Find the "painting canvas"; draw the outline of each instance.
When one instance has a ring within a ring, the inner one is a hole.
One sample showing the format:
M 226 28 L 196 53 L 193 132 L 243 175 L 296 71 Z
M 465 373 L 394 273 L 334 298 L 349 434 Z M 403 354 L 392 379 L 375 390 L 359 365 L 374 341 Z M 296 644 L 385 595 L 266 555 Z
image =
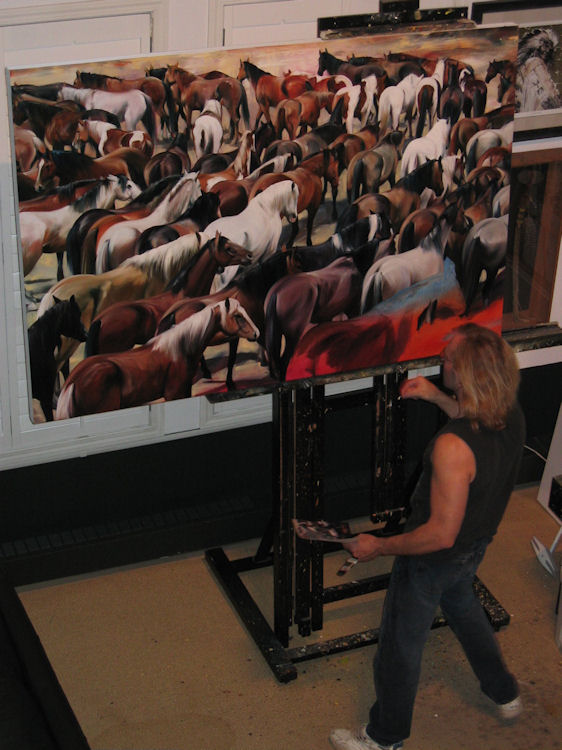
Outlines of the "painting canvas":
M 272 389 L 276 383 L 362 374 L 376 366 L 438 355 L 451 329 L 469 320 L 500 330 L 509 198 L 509 162 L 513 125 L 513 64 L 518 50 L 516 26 L 376 35 L 290 45 L 190 52 L 9 71 L 13 127 L 13 155 L 19 195 L 18 234 L 29 343 L 30 388 L 35 420 L 61 419 L 192 396 L 220 394 L 251 395 Z M 507 91 L 497 84 L 507 77 Z

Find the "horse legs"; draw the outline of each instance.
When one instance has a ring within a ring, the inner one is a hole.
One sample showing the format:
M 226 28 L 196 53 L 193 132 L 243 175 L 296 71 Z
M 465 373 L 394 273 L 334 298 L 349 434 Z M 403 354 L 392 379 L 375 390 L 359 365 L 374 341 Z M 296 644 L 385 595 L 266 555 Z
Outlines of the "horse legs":
M 202 375 L 203 378 L 208 379 L 212 379 L 212 375 L 207 364 L 204 354 L 202 354 L 200 358 L 199 363 L 201 369 Z
M 64 270 L 63 266 L 64 256 L 64 252 L 62 251 L 56 253 L 57 257 L 57 281 L 61 281 L 64 277 Z
M 236 359 L 239 340 L 239 338 L 237 337 L 229 341 L 229 349 L 227 370 L 226 385 L 228 390 L 230 391 L 235 389 L 233 377 L 233 371 Z

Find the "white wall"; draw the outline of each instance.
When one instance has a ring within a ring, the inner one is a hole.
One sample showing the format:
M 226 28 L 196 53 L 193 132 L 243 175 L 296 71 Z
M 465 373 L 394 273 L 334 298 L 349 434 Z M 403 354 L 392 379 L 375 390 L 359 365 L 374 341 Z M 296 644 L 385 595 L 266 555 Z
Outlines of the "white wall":
M 7 97 L 4 80 L 0 80 L 0 235 L 1 242 L 0 355 L 0 470 L 139 445 L 268 421 L 271 413 L 270 396 L 213 404 L 204 399 L 194 399 L 48 424 L 33 424 L 28 414 L 29 402 L 25 347 L 26 339 L 17 246 L 13 177 L 10 161 Z M 365 0 L 217 0 L 122 0 L 118 5 L 110 0 L 76 0 L 72 3 L 40 0 L 22 6 L 17 0 L 0 0 L 0 59 L 4 64 L 11 37 L 10 28 L 15 24 L 30 24 L 29 46 L 33 46 L 34 23 L 55 23 L 61 20 L 75 20 L 90 31 L 87 18 L 149 13 L 152 21 L 152 51 L 169 52 L 218 46 L 223 36 L 239 45 L 261 43 L 266 39 L 271 42 L 298 41 L 313 38 L 318 16 L 372 12 L 378 10 L 378 3 Z M 560 348 L 548 352 L 527 353 L 524 366 L 560 359 Z M 421 0 L 421 8 L 467 4 L 442 0 Z M 131 54 L 123 51 L 117 37 L 112 57 Z M 363 381 L 352 381 L 346 388 L 359 387 Z M 54 62 L 46 56 L 44 62 Z

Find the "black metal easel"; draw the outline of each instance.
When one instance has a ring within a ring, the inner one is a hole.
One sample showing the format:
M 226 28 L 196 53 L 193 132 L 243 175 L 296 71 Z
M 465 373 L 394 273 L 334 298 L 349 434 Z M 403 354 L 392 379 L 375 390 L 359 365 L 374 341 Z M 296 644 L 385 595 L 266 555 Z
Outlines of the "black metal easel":
M 324 418 L 331 407 L 325 396 L 324 385 L 298 384 L 275 388 L 273 395 L 274 475 L 272 518 L 255 556 L 230 560 L 221 547 L 206 551 L 206 558 L 275 676 L 282 684 L 296 678 L 298 662 L 378 642 L 378 628 L 293 648 L 288 648 L 292 626 L 304 637 L 323 628 L 323 605 L 388 588 L 389 574 L 376 576 L 329 587 L 323 587 L 323 545 L 295 538 L 291 521 L 293 517 L 316 519 L 323 517 L 323 452 Z M 403 459 L 405 436 L 405 420 L 404 407 L 398 395 L 398 386 L 406 372 L 393 371 L 374 377 L 372 388 L 359 394 L 349 394 L 338 400 L 348 408 L 357 399 L 372 411 L 371 441 L 372 445 L 371 517 L 374 522 L 383 522 L 393 527 L 402 516 L 407 498 L 402 496 L 404 486 Z M 239 574 L 273 565 L 273 625 L 269 624 L 241 579 Z M 477 578 L 474 587 L 495 629 L 509 623 L 509 615 Z M 436 617 L 432 627 L 447 625 L 443 617 Z

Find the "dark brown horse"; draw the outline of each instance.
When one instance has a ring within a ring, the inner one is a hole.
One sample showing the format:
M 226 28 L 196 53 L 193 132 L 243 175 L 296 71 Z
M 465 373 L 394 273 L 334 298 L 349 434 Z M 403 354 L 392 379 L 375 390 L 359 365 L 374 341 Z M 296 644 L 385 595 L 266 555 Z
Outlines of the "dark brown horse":
M 166 82 L 177 89 L 177 99 L 181 114 L 185 120 L 189 133 L 192 126 L 191 119 L 193 110 L 201 111 L 208 100 L 217 99 L 227 112 L 230 118 L 230 139 L 233 140 L 238 130 L 238 124 L 242 116 L 246 128 L 249 127 L 249 109 L 245 90 L 240 81 L 235 78 L 228 76 L 217 78 L 206 78 L 192 73 L 178 66 L 168 66 L 165 77 Z
M 153 155 L 146 164 L 143 173 L 146 185 L 149 185 L 157 182 L 161 179 L 173 175 L 180 175 L 186 171 L 190 171 L 191 167 L 191 162 L 188 153 L 188 139 L 186 133 L 181 133 L 175 137 L 172 143 L 168 148 Z
M 375 75 L 380 83 L 384 86 L 388 76 L 384 68 L 377 62 L 369 62 L 357 65 L 345 60 L 337 58 L 326 50 L 319 52 L 318 68 L 317 72 L 319 76 L 326 72 L 332 75 L 340 74 L 346 76 L 351 80 L 352 84 L 357 84 L 369 76 Z
M 111 175 L 119 176 L 123 175 L 128 177 L 141 188 L 145 187 L 143 171 L 148 159 L 139 149 L 121 148 L 96 160 L 84 155 L 67 151 L 54 151 L 42 158 L 36 185 L 40 186 L 48 184 L 53 181 L 55 185 L 63 185 L 77 180 L 93 178 L 101 178 Z
M 347 172 L 347 191 L 348 201 L 351 203 L 363 193 L 378 192 L 381 186 L 388 181 L 391 187 L 394 187 L 396 170 L 400 159 L 400 153 L 399 149 L 403 139 L 403 133 L 399 131 L 392 131 L 386 135 L 372 148 L 359 153 L 351 159 Z

